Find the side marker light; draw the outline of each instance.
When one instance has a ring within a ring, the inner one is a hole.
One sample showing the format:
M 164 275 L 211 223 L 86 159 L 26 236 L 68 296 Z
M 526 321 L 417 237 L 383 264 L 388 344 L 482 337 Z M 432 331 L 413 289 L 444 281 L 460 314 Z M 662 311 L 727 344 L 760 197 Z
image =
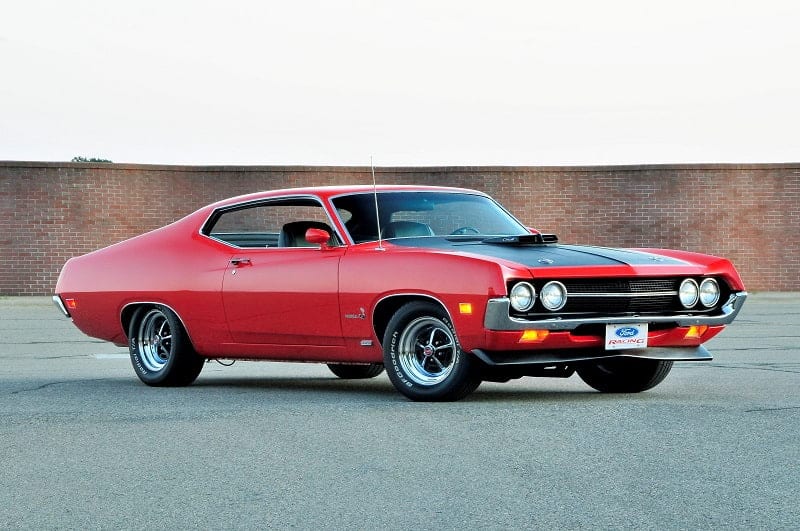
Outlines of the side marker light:
M 73 310 L 77 308 L 77 302 L 75 299 L 69 298 L 64 301 L 68 309 Z
M 459 303 L 459 310 L 461 314 L 466 315 L 471 315 L 472 313 L 472 304 L 470 303 Z

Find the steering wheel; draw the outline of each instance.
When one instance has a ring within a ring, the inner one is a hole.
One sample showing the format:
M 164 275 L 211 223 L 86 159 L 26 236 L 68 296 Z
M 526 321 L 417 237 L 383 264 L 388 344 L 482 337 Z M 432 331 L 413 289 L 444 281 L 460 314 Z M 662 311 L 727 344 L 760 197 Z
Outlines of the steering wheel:
M 449 234 L 452 235 L 463 235 L 472 233 L 473 234 L 480 234 L 479 230 L 473 227 L 469 226 L 463 226 L 456 229 Z

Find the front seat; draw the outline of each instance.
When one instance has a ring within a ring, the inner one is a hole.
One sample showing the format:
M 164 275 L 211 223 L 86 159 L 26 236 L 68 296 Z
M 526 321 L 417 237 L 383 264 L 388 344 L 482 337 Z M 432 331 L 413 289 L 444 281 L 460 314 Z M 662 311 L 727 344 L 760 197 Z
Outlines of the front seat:
M 298 221 L 289 223 L 283 225 L 279 234 L 278 241 L 278 247 L 315 247 L 317 246 L 306 241 L 305 236 L 306 231 L 312 228 L 325 230 L 331 236 L 327 245 L 336 245 L 336 239 L 333 231 L 330 226 L 325 223 L 313 221 Z
M 406 237 L 429 236 L 433 236 L 434 233 L 430 226 L 424 223 L 409 221 L 397 221 L 389 223 L 383 230 L 381 235 L 385 238 L 399 238 Z

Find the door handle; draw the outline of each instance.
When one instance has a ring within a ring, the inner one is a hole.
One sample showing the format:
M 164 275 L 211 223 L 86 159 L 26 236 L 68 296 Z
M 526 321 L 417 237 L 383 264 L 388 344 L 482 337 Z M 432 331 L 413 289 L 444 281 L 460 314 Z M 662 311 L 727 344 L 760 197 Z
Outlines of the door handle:
M 234 258 L 230 260 L 230 264 L 236 267 L 244 265 L 251 265 L 251 260 L 248 258 Z

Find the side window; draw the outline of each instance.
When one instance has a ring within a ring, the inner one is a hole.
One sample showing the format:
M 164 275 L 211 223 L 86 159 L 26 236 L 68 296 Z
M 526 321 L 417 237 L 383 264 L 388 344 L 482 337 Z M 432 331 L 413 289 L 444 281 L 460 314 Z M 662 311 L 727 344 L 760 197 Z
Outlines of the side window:
M 239 247 L 257 248 L 262 247 L 309 247 L 313 245 L 305 241 L 305 232 L 310 228 L 319 228 L 325 230 L 331 234 L 329 245 L 338 245 L 338 241 L 325 212 L 321 205 L 310 199 L 296 199 L 259 203 L 242 207 L 235 207 L 223 210 L 212 217 L 202 232 L 206 235 Z

